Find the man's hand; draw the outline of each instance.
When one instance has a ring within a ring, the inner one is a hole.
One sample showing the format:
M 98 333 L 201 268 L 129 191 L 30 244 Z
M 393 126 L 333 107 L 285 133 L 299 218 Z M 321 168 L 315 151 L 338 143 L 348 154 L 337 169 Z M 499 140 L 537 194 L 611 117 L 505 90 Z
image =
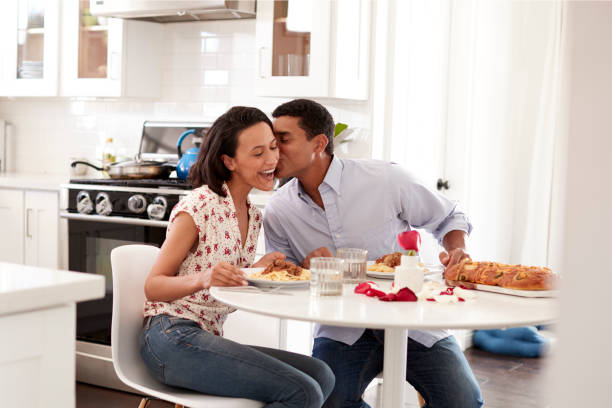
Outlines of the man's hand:
M 462 248 L 456 248 L 451 250 L 447 253 L 448 252 L 442 252 L 439 254 L 439 258 L 442 264 L 447 268 L 448 268 L 458 263 L 462 260 L 466 258 L 470 258 L 469 254 Z
M 286 257 L 283 253 L 279 252 L 272 252 L 265 255 L 254 264 L 253 263 L 252 267 L 266 267 L 273 263 L 276 260 L 284 260 L 287 258 Z
M 442 241 L 442 243 L 446 251 L 439 254 L 439 258 L 442 264 L 448 268 L 458 263 L 465 258 L 470 258 L 469 254 L 466 251 L 466 241 L 467 235 L 464 231 L 458 230 L 452 230 L 445 235 Z
M 301 266 L 306 269 L 310 269 L 310 259 L 316 257 L 333 257 L 333 255 L 328 248 L 324 247 L 320 247 L 309 254 L 307 256 L 302 262 Z
M 202 289 L 207 289 L 213 286 L 243 286 L 247 285 L 246 276 L 244 272 L 238 268 L 226 262 L 220 261 L 211 268 L 201 272 L 200 279 Z

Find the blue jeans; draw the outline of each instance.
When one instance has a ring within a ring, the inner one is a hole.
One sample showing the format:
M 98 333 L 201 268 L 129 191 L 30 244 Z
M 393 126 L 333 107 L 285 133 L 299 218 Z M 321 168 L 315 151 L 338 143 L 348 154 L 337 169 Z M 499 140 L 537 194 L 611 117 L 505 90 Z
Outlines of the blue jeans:
M 195 321 L 166 315 L 158 315 L 146 320 L 140 339 L 140 349 L 142 357 L 150 373 L 159 381 L 171 386 L 181 387 L 215 395 L 246 398 L 265 402 L 268 408 L 289 408 L 320 407 L 332 391 L 334 384 L 334 375 L 326 364 L 311 357 L 275 349 L 243 345 L 205 331 Z
M 426 401 L 425 407 L 436 408 L 463 408 L 480 407 L 484 404 L 479 386 L 454 336 L 450 336 L 437 342 L 429 348 L 409 338 L 407 358 L 406 379 L 421 395 Z M 316 338 L 313 349 L 313 356 L 322 360 L 330 366 L 336 377 L 336 385 L 331 395 L 325 403 L 325 408 L 359 408 L 370 407 L 363 401 L 362 396 L 369 383 L 383 370 L 384 338 L 384 331 L 367 329 L 360 339 L 352 346 L 324 337 Z

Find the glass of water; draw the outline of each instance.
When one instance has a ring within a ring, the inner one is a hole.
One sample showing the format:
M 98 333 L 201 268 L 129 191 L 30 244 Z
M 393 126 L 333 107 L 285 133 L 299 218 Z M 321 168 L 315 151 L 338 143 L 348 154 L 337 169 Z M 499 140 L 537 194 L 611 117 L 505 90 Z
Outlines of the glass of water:
M 327 257 L 315 257 L 310 260 L 310 287 L 311 295 L 316 296 L 342 295 L 343 273 L 343 265 L 344 261 L 342 259 Z
M 366 281 L 367 263 L 367 250 L 358 248 L 339 248 L 337 251 L 336 258 L 344 260 L 344 283 L 354 284 Z

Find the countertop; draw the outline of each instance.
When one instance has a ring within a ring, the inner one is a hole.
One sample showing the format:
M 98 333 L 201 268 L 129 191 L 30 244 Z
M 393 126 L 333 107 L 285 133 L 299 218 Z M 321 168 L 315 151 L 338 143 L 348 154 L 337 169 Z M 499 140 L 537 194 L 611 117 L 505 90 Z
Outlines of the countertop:
M 0 262 L 0 315 L 4 315 L 41 309 L 72 302 L 77 302 L 105 297 L 105 281 L 103 276 L 99 275 L 89 274 Z
M 60 191 L 60 185 L 68 182 L 69 178 L 67 174 L 30 173 L 15 172 L 7 172 L 3 173 L 0 173 L 0 188 L 12 188 L 38 190 L 45 190 Z

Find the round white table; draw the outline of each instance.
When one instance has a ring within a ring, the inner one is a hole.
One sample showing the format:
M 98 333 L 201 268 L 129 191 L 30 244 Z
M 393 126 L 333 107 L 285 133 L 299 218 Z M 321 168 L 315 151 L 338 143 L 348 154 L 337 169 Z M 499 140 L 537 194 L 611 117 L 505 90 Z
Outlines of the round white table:
M 550 298 L 528 298 L 477 291 L 475 299 L 453 304 L 443 304 L 425 301 L 415 302 L 385 302 L 353 292 L 355 285 L 344 285 L 344 292 L 342 296 L 313 297 L 307 288 L 290 290 L 282 289 L 288 295 L 258 293 L 248 293 L 216 287 L 211 289 L 211 295 L 218 300 L 239 309 L 265 315 L 296 320 L 311 321 L 334 326 L 363 327 L 385 330 L 384 361 L 383 376 L 384 380 L 383 395 L 383 406 L 387 408 L 395 408 L 403 406 L 407 350 L 407 329 L 482 329 L 503 328 L 550 323 L 554 321 L 558 314 L 558 300 Z M 390 289 L 390 281 L 375 281 L 385 290 Z

